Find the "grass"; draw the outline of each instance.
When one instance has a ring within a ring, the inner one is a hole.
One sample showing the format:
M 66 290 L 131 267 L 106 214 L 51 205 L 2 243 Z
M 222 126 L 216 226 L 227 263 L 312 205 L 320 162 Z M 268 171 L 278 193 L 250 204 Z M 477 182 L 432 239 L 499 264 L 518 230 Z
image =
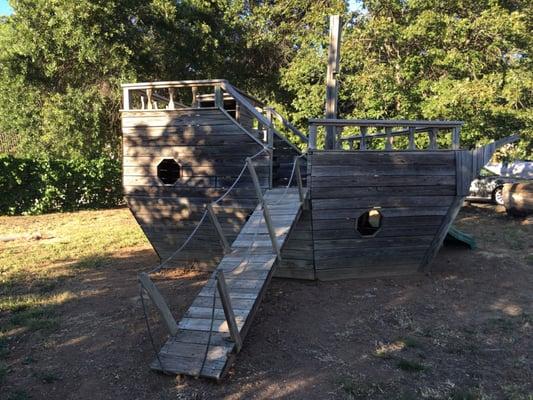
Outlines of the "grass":
M 5 363 L 1 362 L 0 363 L 0 383 L 2 383 L 7 375 L 9 371 L 8 367 Z
M 38 372 L 33 373 L 37 379 L 46 384 L 50 384 L 60 380 L 60 377 L 55 373 L 51 371 L 42 371 Z
M 428 369 L 425 365 L 416 361 L 404 359 L 405 358 L 398 358 L 398 360 L 396 366 L 400 369 L 404 371 L 411 372 L 419 372 L 424 371 Z
M 113 254 L 125 248 L 147 245 L 147 241 L 127 209 L 93 211 L 35 216 L 0 217 L 0 235 L 17 239 L 0 243 L 0 360 L 7 357 L 9 353 L 7 343 L 12 339 L 23 334 L 39 331 L 46 336 L 60 327 L 61 321 L 58 306 L 75 300 L 75 296 L 64 288 L 64 282 L 82 271 L 104 267 Z M 44 382 L 51 382 L 55 380 L 54 376 L 45 374 L 39 378 Z M 7 370 L 0 365 L 0 379 L 7 374 Z M 27 398 L 25 393 L 13 394 L 14 398 Z M 40 240 L 28 239 L 39 235 Z
M 26 400 L 30 399 L 30 397 L 25 390 L 17 390 L 12 392 L 8 395 L 7 400 Z

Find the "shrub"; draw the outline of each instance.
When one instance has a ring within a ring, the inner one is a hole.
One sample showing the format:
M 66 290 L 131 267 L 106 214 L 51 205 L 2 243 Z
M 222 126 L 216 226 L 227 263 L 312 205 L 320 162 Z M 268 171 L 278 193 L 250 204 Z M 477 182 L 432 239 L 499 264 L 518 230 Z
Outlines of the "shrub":
M 0 175 L 0 214 L 8 215 L 25 214 L 36 214 L 60 211 L 71 211 L 86 209 L 107 208 L 122 204 L 121 168 L 119 160 L 103 157 L 89 160 L 80 158 L 68 160 L 21 158 L 8 155 L 0 156 L 0 167 L 2 171 Z

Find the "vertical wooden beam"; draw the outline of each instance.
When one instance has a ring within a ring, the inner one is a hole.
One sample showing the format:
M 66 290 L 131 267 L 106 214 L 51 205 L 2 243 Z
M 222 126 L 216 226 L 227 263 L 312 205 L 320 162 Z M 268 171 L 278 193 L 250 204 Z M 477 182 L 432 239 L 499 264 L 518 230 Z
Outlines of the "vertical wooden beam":
M 365 126 L 364 126 L 360 128 L 361 133 L 360 148 L 361 151 L 365 151 L 367 148 L 366 136 L 367 134 L 368 128 Z
M 229 244 L 224 234 L 221 226 L 217 218 L 213 208 L 212 204 L 208 204 L 207 206 L 208 214 L 213 225 L 219 237 L 220 242 L 223 248 L 224 253 L 227 254 L 229 253 L 231 249 Z
M 452 149 L 455 150 L 459 150 L 460 146 L 460 127 L 454 127 L 452 133 Z
M 267 121 L 268 120 L 269 124 L 266 128 L 267 136 L 267 145 L 271 148 L 273 148 L 274 142 L 274 133 L 272 127 L 272 123 L 273 119 L 272 114 L 272 110 L 268 107 L 266 107 L 265 109 L 266 117 Z
M 175 336 L 178 330 L 178 326 L 164 299 L 159 291 L 146 273 L 141 273 L 139 276 L 139 280 L 143 288 L 148 294 L 154 304 L 158 310 L 171 336 Z
M 385 145 L 385 149 L 391 151 L 389 150 L 393 150 L 393 136 L 391 135 L 392 131 L 392 128 L 390 127 L 385 127 L 386 138 Z
M 127 88 L 123 88 L 123 110 L 129 110 L 130 108 L 129 89 Z
M 429 147 L 430 150 L 434 150 L 438 148 L 437 143 L 437 135 L 438 129 L 436 128 L 430 128 L 429 132 L 429 136 L 430 140 Z
M 278 245 L 276 236 L 269 210 L 264 199 L 258 178 L 254 167 L 251 159 L 247 157 L 246 163 L 253 181 L 258 199 L 261 204 L 263 209 L 263 213 L 268 232 L 272 243 L 272 246 L 279 260 L 281 260 L 280 250 Z
M 175 89 L 174 88 L 170 88 L 168 89 L 169 95 L 169 99 L 168 108 L 169 110 L 173 110 L 175 109 L 174 98 L 174 93 Z
M 309 128 L 308 147 L 309 150 L 314 150 L 316 149 L 317 141 L 317 126 L 315 125 L 310 125 Z
M 304 203 L 305 198 L 304 194 L 303 183 L 301 174 L 299 156 L 296 156 L 294 161 L 295 165 L 295 171 L 298 187 L 300 202 Z
M 215 107 L 222 108 L 224 108 L 223 99 L 223 95 L 222 90 L 220 85 L 216 85 L 214 91 L 214 103 Z
M 220 295 L 226 321 L 228 325 L 231 337 L 235 343 L 237 351 L 238 353 L 242 347 L 242 340 L 238 328 L 233 310 L 224 275 L 222 270 L 217 270 L 216 275 L 216 283 L 218 291 Z
M 336 149 L 342 149 L 342 145 L 341 140 L 342 134 L 344 127 L 340 126 L 336 127 L 335 146 Z
M 199 106 L 199 102 L 197 101 L 198 91 L 198 87 L 194 86 L 192 86 L 191 89 L 192 99 L 191 106 L 194 108 L 198 108 Z
M 147 101 L 147 109 L 151 110 L 153 108 L 152 99 L 152 89 L 150 88 L 148 89 L 146 89 Z
M 326 119 L 337 119 L 338 94 L 338 88 L 337 75 L 339 72 L 340 46 L 341 40 L 341 23 L 339 15 L 332 15 L 330 18 L 330 30 L 327 73 L 326 104 L 325 115 Z M 336 140 L 336 126 L 328 126 L 326 129 L 326 140 L 325 149 L 334 149 Z
M 409 132 L 409 140 L 408 149 L 411 150 L 415 150 L 415 132 L 416 128 L 414 127 L 410 127 L 408 128 Z

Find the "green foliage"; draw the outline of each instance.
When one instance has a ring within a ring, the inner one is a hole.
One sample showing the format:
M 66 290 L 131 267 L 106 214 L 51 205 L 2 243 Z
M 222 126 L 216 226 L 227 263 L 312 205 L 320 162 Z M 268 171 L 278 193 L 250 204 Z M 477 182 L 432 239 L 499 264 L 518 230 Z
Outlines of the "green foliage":
M 122 198 L 119 161 L 106 157 L 89 160 L 83 158 L 68 160 L 59 160 L 24 158 L 19 158 L 12 156 L 1 156 L 0 161 L 0 166 L 2 170 L 0 177 L 0 190 L 3 194 L 0 200 L 0 213 L 9 215 L 25 213 L 33 214 L 56 211 L 69 211 L 90 208 L 112 207 L 121 203 Z
M 373 0 L 364 2 L 368 12 L 359 15 L 346 13 L 341 50 L 341 63 L 339 105 L 340 117 L 349 118 L 448 119 L 465 121 L 462 136 L 464 146 L 473 147 L 515 133 L 522 133 L 523 139 L 515 149 L 505 156 L 517 158 L 533 158 L 533 83 L 532 54 L 533 40 L 531 35 L 533 8 L 530 2 L 483 1 L 479 2 L 434 0 L 428 1 Z M 325 94 L 326 44 L 323 40 L 305 45 L 282 72 L 282 84 L 290 90 L 292 114 L 300 125 L 305 125 L 306 119 L 323 115 Z
M 120 83 L 136 81 L 225 78 L 277 107 L 304 130 L 309 118 L 323 116 L 324 108 L 329 14 L 342 13 L 344 23 L 341 62 L 339 105 L 340 118 L 458 119 L 466 122 L 461 136 L 464 145 L 472 147 L 515 133 L 521 133 L 523 141 L 500 155 L 507 158 L 533 158 L 533 77 L 532 58 L 533 4 L 523 0 L 484 0 L 475 2 L 462 0 L 370 0 L 361 2 L 364 12 L 350 13 L 344 0 L 285 0 L 272 2 L 233 0 L 153 0 L 148 2 L 143 0 L 10 0 L 15 14 L 0 18 L 0 151 L 7 151 L 20 159 L 1 177 L 3 185 L 20 191 L 11 192 L 2 198 L 0 208 L 4 213 L 35 212 L 98 206 L 105 203 L 101 194 L 93 194 L 96 183 L 87 184 L 77 173 L 84 168 L 104 174 L 93 160 L 118 160 L 120 156 Z M 114 166 L 105 175 L 103 185 L 118 181 L 120 171 Z

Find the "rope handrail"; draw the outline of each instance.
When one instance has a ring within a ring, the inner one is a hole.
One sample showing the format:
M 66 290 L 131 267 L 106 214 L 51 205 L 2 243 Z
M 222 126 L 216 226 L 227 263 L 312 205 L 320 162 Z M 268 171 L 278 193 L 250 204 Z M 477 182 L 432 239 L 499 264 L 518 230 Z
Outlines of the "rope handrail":
M 149 339 L 157 360 L 162 371 L 167 374 L 170 374 L 164 367 L 158 352 L 156 348 L 146 309 L 143 290 L 145 289 L 140 278 L 140 298 Z M 199 222 L 181 246 L 175 251 L 163 262 L 148 272 L 148 274 L 161 270 L 167 264 L 178 254 L 183 250 L 198 231 L 208 214 L 207 206 Z M 210 326 L 208 338 L 201 366 L 198 372 L 198 376 L 200 376 L 205 366 L 207 359 L 211 342 L 215 317 L 215 309 L 217 297 L 218 283 L 213 288 L 213 294 Z M 231 192 L 242 177 L 245 171 L 248 166 L 248 162 L 259 156 L 269 148 L 264 148 L 254 155 L 248 158 L 244 166 L 232 185 L 228 189 L 228 190 L 211 204 L 217 204 L 223 200 Z M 293 181 L 297 168 L 299 168 L 299 159 L 307 155 L 303 153 L 294 158 L 291 174 L 283 194 L 273 205 L 279 204 L 281 200 L 285 198 Z M 247 248 L 244 259 L 248 260 L 251 254 L 252 247 L 256 241 L 263 219 L 267 220 L 264 214 L 260 218 L 254 231 L 253 238 Z M 216 284 L 219 277 L 217 271 L 215 269 L 214 279 Z M 261 209 L 267 206 L 259 202 L 257 206 Z M 229 271 L 232 272 L 242 264 L 239 263 Z M 301 186 L 301 177 L 298 183 Z
M 187 245 L 192 239 L 198 231 L 200 227 L 205 220 L 208 214 L 207 207 L 203 212 L 201 217 L 199 221 L 189 236 L 185 240 L 179 248 L 174 251 L 171 255 L 158 265 L 147 272 L 149 274 L 155 273 L 163 268 L 175 258 Z M 246 163 L 241 170 L 239 174 L 231 186 L 218 198 L 211 203 L 217 204 L 227 197 L 229 194 L 235 187 L 244 174 L 246 167 Z M 257 153 L 250 157 L 250 159 L 254 159 L 269 149 L 263 148 Z

